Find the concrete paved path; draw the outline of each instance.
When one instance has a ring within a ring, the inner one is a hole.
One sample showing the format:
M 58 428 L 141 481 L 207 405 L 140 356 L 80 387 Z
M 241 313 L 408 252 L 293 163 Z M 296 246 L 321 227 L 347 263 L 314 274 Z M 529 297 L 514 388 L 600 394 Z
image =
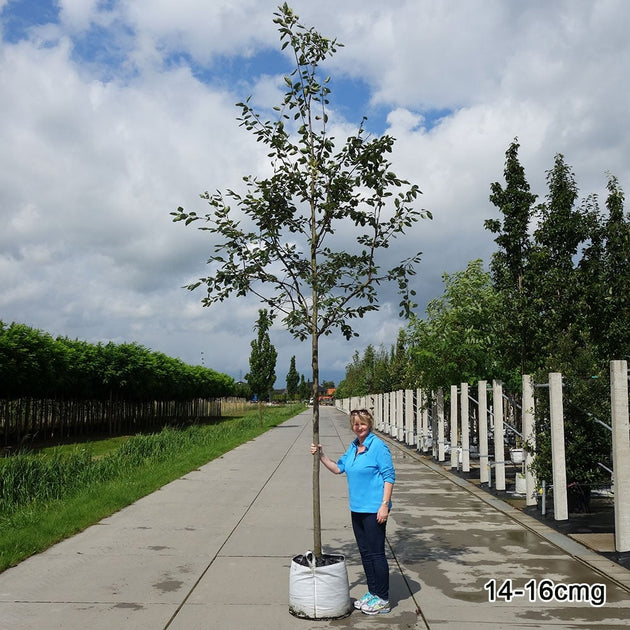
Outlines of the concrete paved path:
M 279 427 L 170 484 L 76 536 L 0 574 L 0 630 L 97 630 L 101 629 L 170 630 L 224 629 L 265 630 L 329 628 L 534 629 L 628 628 L 630 617 L 630 572 L 418 456 L 412 449 L 390 441 L 397 472 L 393 509 L 388 526 L 392 613 L 371 618 L 358 612 L 336 621 L 299 620 L 288 613 L 289 571 L 292 557 L 312 548 L 310 414 L 308 410 Z M 346 554 L 352 598 L 361 596 L 365 588 L 348 514 L 346 480 L 321 468 L 323 551 Z M 333 457 L 343 453 L 352 436 L 345 413 L 324 407 L 319 431 L 326 452 Z M 494 588 L 497 602 L 489 602 Z

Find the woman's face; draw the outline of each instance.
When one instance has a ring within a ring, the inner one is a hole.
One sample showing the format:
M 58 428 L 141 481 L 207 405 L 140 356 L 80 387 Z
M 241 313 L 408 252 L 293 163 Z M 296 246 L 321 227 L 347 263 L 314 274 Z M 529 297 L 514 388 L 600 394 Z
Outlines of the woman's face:
M 369 423 L 358 415 L 353 417 L 352 428 L 353 431 L 360 441 L 364 440 L 370 432 Z

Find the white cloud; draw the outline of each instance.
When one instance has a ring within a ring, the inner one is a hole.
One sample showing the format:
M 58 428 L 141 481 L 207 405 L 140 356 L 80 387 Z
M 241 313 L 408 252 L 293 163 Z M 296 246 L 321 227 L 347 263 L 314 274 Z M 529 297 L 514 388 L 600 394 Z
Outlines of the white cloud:
M 63 24 L 73 30 L 78 30 L 87 29 L 90 25 L 92 21 L 98 18 L 98 10 L 99 0 L 58 0 L 61 20 Z
M 204 351 L 205 364 L 238 377 L 248 371 L 249 346 L 259 306 L 255 300 L 235 300 L 206 310 L 200 306 L 203 288 L 191 293 L 180 287 L 204 274 L 211 243 L 207 234 L 172 222 L 169 213 L 180 205 L 203 212 L 206 207 L 198 193 L 240 186 L 242 175 L 266 171 L 265 150 L 237 125 L 235 103 L 253 93 L 255 102 L 267 108 L 277 102 L 283 83 L 256 54 L 278 51 L 278 35 L 272 22 L 277 0 L 185 0 L 59 1 L 60 21 L 30 29 L 27 39 L 11 40 L 11 22 L 4 20 L 10 5 L 0 0 L 4 40 L 0 49 L 0 79 L 5 97 L 0 104 L 0 319 L 27 323 L 52 333 L 92 340 L 135 341 L 196 364 Z M 622 0 L 508 3 L 502 0 L 471 0 L 464 3 L 430 0 L 362 0 L 306 2 L 292 3 L 304 22 L 345 43 L 329 66 L 337 83 L 349 76 L 370 87 L 364 107 L 380 108 L 390 133 L 398 139 L 392 159 L 394 170 L 421 188 L 420 205 L 434 212 L 434 221 L 422 221 L 391 251 L 399 258 L 418 250 L 425 252 L 415 282 L 421 304 L 441 293 L 441 273 L 463 269 L 471 258 L 488 259 L 494 245 L 482 222 L 496 213 L 488 200 L 491 182 L 502 179 L 505 149 L 516 135 L 521 142 L 521 159 L 533 191 L 545 197 L 545 174 L 559 151 L 574 169 L 582 195 L 604 190 L 607 170 L 615 174 L 627 190 L 630 185 L 630 135 L 626 122 L 630 96 L 624 85 L 630 68 L 630 44 L 627 40 L 630 6 Z M 394 343 L 399 325 L 393 287 L 383 287 L 384 309 L 357 323 L 362 337 L 349 343 L 336 335 L 322 341 L 323 378 L 338 378 L 357 347 Z M 280 352 L 277 384 L 282 386 L 291 355 L 298 356 L 298 371 L 310 373 L 309 346 L 293 340 L 276 325 L 272 337 Z M 341 112 L 358 121 L 364 112 L 334 104 L 331 123 L 339 139 L 355 131 Z M 353 237 L 342 229 L 340 239 Z M 434 122 L 432 110 L 443 114 Z

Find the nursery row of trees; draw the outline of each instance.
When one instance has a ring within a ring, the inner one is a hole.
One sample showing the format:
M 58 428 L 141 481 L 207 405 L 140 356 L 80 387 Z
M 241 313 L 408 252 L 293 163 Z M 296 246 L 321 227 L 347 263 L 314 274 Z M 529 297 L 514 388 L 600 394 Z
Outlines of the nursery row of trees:
M 231 377 L 202 366 L 190 366 L 177 359 L 148 349 L 136 343 L 112 344 L 96 344 L 60 337 L 54 338 L 49 334 L 18 323 L 6 324 L 0 320 L 0 398 L 14 399 L 22 397 L 47 398 L 67 398 L 84 400 L 177 401 L 228 396 L 233 394 L 235 385 Z
M 584 482 L 599 480 L 603 470 L 596 463 L 606 461 L 610 453 L 610 434 L 593 419 L 609 417 L 609 360 L 628 358 L 630 351 L 630 222 L 624 210 L 624 194 L 615 176 L 609 176 L 604 210 L 595 194 L 581 199 L 573 171 L 560 154 L 555 156 L 553 168 L 547 172 L 548 193 L 541 203 L 531 190 L 518 156 L 519 145 L 516 139 L 507 149 L 503 183 L 492 183 L 490 199 L 500 216 L 486 221 L 484 227 L 494 233 L 497 250 L 493 253 L 489 271 L 485 271 L 481 260 L 471 261 L 465 270 L 443 276 L 445 293 L 428 304 L 425 317 L 413 316 L 390 351 L 368 347 L 361 356 L 356 352 L 336 395 L 340 397 L 390 391 L 408 387 L 434 388 L 498 377 L 508 389 L 518 395 L 522 373 L 533 374 L 537 383 L 546 383 L 548 372 L 562 372 L 564 384 L 568 479 Z M 544 389 L 537 402 L 537 451 L 540 476 L 548 477 L 549 430 Z

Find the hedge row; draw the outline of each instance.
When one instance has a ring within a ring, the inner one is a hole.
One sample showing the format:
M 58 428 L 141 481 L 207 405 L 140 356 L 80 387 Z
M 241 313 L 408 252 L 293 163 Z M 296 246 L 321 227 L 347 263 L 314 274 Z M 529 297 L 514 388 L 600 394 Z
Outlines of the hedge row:
M 49 334 L 18 323 L 7 325 L 0 320 L 0 398 L 34 397 L 41 398 L 61 397 L 98 400 L 114 399 L 133 400 L 190 400 L 194 398 L 216 398 L 232 395 L 235 383 L 231 377 L 201 366 L 190 366 L 180 360 L 148 349 L 136 343 L 100 343 L 96 344 L 60 337 L 54 338 Z

